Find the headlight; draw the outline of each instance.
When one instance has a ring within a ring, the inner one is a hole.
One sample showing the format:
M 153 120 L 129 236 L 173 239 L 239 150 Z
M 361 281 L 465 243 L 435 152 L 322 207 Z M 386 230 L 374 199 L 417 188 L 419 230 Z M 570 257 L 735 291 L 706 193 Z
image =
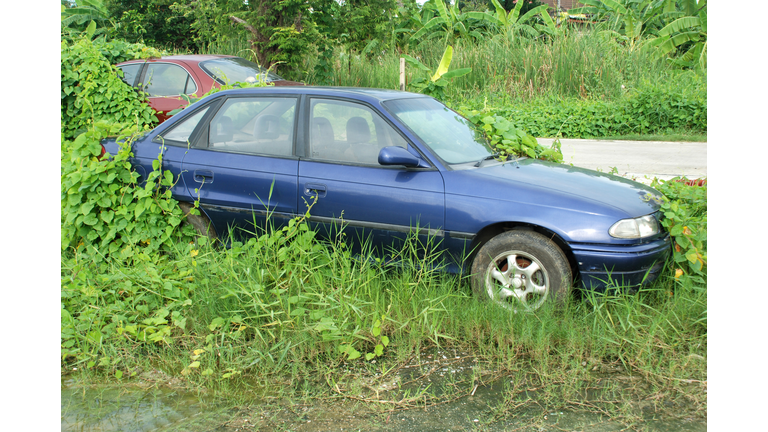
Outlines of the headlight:
M 624 219 L 617 222 L 609 229 L 609 233 L 612 237 L 626 239 L 634 239 L 652 236 L 659 233 L 659 226 L 657 221 L 653 215 L 647 215 L 642 217 L 630 219 Z

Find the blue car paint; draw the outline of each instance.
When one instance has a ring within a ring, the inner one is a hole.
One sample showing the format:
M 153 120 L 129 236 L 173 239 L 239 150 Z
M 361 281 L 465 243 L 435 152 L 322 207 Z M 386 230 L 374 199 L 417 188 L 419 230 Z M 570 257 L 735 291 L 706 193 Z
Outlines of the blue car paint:
M 200 198 L 201 206 L 219 233 L 226 233 L 231 225 L 253 230 L 253 222 L 263 223 L 269 211 L 272 221 L 280 223 L 307 211 L 310 204 L 311 224 L 324 233 L 343 223 L 352 234 L 350 238 L 367 237 L 379 248 L 401 238 L 416 225 L 423 237 L 434 237 L 452 258 L 464 257 L 479 247 L 478 234 L 496 227 L 529 227 L 548 234 L 558 242 L 577 270 L 585 286 L 600 289 L 611 279 L 633 285 L 654 280 L 671 251 L 670 238 L 664 231 L 651 238 L 629 240 L 610 237 L 607 230 L 618 220 L 652 214 L 660 208 L 654 199 L 659 193 L 647 186 L 618 177 L 585 169 L 526 158 L 502 163 L 491 160 L 480 167 L 454 167 L 444 163 L 438 156 L 382 105 L 382 101 L 425 96 L 391 90 L 322 87 L 268 88 L 229 90 L 217 93 L 170 119 L 134 143 L 132 164 L 140 171 L 151 171 L 153 161 L 164 147 L 163 167 L 181 178 L 172 191 L 177 200 L 190 202 Z M 273 157 L 227 153 L 159 144 L 152 141 L 204 105 L 218 107 L 224 98 L 245 95 L 303 95 L 296 114 L 295 156 Z M 408 142 L 408 152 L 420 160 L 421 169 L 392 166 L 369 167 L 323 162 L 305 158 L 308 126 L 307 97 L 339 98 L 368 105 L 399 131 Z M 109 153 L 117 152 L 117 143 L 105 140 L 105 147 Z

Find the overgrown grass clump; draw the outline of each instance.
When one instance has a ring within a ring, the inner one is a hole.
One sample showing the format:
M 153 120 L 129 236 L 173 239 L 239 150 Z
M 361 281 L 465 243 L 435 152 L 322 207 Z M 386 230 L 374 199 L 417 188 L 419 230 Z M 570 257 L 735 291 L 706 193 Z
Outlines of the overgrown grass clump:
M 706 290 L 679 283 L 669 274 L 636 296 L 596 297 L 573 301 L 562 310 L 546 307 L 532 314 L 511 314 L 506 310 L 474 299 L 465 279 L 433 270 L 434 259 L 416 239 L 410 239 L 398 254 L 402 260 L 396 268 L 383 264 L 370 255 L 353 254 L 342 242 L 322 240 L 299 218 L 281 229 L 264 233 L 222 251 L 203 242 L 180 244 L 173 253 L 153 257 L 139 254 L 130 264 L 115 259 L 96 262 L 74 253 L 62 254 L 62 365 L 93 371 L 98 376 L 125 378 L 148 368 L 158 368 L 173 376 L 185 377 L 190 384 L 234 394 L 255 390 L 291 397 L 309 393 L 320 396 L 338 393 L 350 396 L 357 390 L 350 383 L 364 379 L 375 381 L 386 370 L 396 370 L 428 347 L 456 348 L 472 353 L 483 367 L 476 371 L 485 381 L 507 375 L 519 376 L 533 387 L 564 386 L 565 393 L 552 394 L 548 403 L 558 405 L 577 399 L 595 372 L 610 367 L 639 375 L 669 394 L 689 395 L 683 383 L 706 382 Z

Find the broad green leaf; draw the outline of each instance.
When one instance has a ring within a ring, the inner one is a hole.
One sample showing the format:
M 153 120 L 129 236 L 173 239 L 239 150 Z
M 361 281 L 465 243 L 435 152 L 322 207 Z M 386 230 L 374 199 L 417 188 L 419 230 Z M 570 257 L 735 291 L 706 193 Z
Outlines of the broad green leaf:
M 676 20 L 667 25 L 659 31 L 659 36 L 668 36 L 672 34 L 677 32 L 688 31 L 697 27 L 701 27 L 701 21 L 698 17 L 686 16 L 688 17 L 683 17 Z
M 522 24 L 533 18 L 535 16 L 539 14 L 543 16 L 544 15 L 550 16 L 547 13 L 548 5 L 540 5 L 530 10 L 517 21 L 518 24 Z
M 453 52 L 452 46 L 448 45 L 445 50 L 440 63 L 436 72 L 431 78 L 432 81 L 435 82 L 447 72 L 451 62 L 452 58 L 452 50 Z
M 471 72 L 473 70 L 470 68 L 463 68 L 459 69 L 456 69 L 448 71 L 442 75 L 442 78 L 447 79 L 463 76 Z
M 698 255 L 696 251 L 694 250 L 692 250 L 685 254 L 686 259 L 692 263 L 696 263 L 698 260 Z
M 427 72 L 430 72 L 430 70 L 427 66 L 423 65 L 420 61 L 406 54 L 402 54 L 402 56 L 405 60 L 408 63 L 419 68 L 420 69 Z

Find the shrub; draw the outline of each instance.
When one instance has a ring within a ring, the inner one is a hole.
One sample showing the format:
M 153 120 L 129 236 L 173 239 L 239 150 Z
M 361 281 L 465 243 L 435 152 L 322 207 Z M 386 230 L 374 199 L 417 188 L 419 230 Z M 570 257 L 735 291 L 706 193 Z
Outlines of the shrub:
M 160 171 L 161 159 L 154 162 L 155 170 L 148 177 L 145 185 L 140 186 L 136 183 L 138 176 L 130 167 L 130 141 L 157 123 L 153 110 L 142 100 L 142 96 L 121 80 L 113 63 L 145 53 L 157 53 L 139 44 L 129 44 L 120 41 L 94 43 L 84 37 L 73 44 L 62 43 L 62 103 L 61 194 L 62 250 L 70 248 L 97 261 L 111 255 L 124 260 L 132 260 L 139 251 L 151 254 L 169 249 L 173 243 L 192 239 L 178 229 L 184 214 L 171 197 L 169 188 L 175 181 L 170 173 Z M 117 154 L 101 158 L 102 147 L 100 141 L 110 135 L 121 135 L 127 145 Z
M 654 180 L 651 185 L 665 195 L 661 203 L 661 209 L 663 216 L 661 223 L 674 239 L 673 255 L 674 277 L 682 286 L 693 289 L 706 289 L 707 263 L 707 184 L 699 182 L 691 184 L 683 179 L 676 178 L 668 181 Z
M 564 99 L 557 97 L 540 98 L 529 102 L 515 102 L 502 106 L 493 107 L 493 111 L 512 122 L 514 126 L 534 136 L 543 137 L 553 137 L 557 136 L 577 138 L 584 138 L 633 134 L 662 134 L 670 130 L 679 130 L 683 129 L 707 133 L 707 113 L 706 84 L 697 76 L 692 74 L 685 78 L 690 82 L 687 86 L 658 85 L 651 83 L 646 83 L 636 89 L 630 89 L 624 97 L 615 101 L 590 100 L 572 98 Z M 477 110 L 480 106 L 480 101 L 461 107 L 465 111 Z
M 115 63 L 144 55 L 157 55 L 159 52 L 139 44 L 129 44 L 118 41 L 108 43 L 100 42 L 92 42 L 85 37 L 73 43 L 61 42 L 61 112 L 62 132 L 64 139 L 70 140 L 86 130 L 97 120 L 102 120 L 112 123 L 136 124 L 141 128 L 148 128 L 158 123 L 153 110 L 143 101 L 143 97 L 120 79 Z

